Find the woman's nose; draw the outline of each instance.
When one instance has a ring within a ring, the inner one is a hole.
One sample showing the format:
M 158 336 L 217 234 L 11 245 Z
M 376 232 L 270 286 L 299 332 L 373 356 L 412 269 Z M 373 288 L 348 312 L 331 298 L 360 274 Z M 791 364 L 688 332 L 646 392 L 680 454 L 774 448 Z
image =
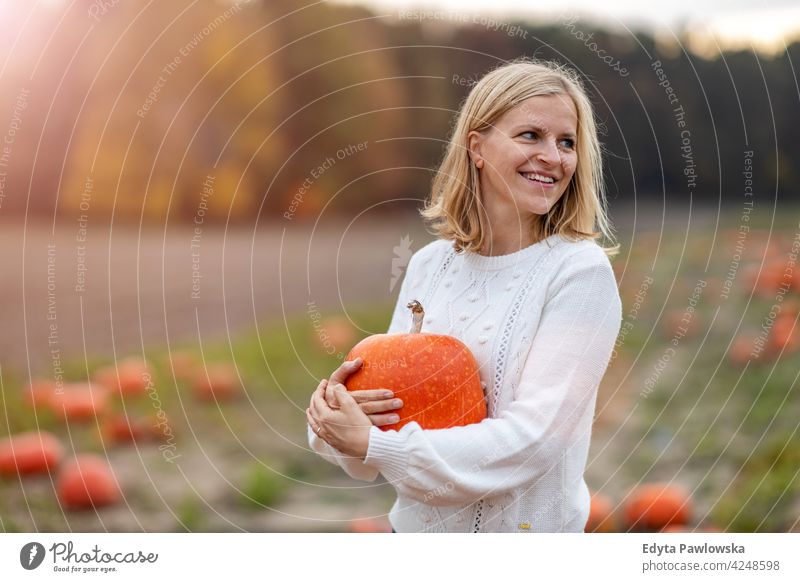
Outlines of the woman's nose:
M 560 161 L 560 154 L 559 154 L 555 139 L 551 138 L 540 141 L 538 150 L 535 155 L 538 160 L 549 165 L 557 165 Z

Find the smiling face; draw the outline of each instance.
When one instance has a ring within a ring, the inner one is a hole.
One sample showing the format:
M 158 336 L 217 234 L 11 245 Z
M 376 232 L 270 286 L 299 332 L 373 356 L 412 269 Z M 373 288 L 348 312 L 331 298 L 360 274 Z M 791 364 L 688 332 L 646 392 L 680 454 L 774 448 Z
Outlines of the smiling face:
M 478 169 L 483 202 L 493 231 L 500 232 L 510 228 L 516 230 L 547 213 L 566 191 L 577 165 L 576 141 L 577 131 L 577 111 L 572 99 L 568 94 L 553 94 L 528 98 L 502 115 L 491 128 L 482 132 L 473 131 L 468 134 L 470 156 Z

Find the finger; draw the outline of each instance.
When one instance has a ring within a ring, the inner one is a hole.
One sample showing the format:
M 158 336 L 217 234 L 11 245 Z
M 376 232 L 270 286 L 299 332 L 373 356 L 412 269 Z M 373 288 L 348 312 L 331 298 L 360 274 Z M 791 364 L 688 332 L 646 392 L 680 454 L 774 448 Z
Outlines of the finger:
M 307 421 L 313 432 L 319 436 L 320 426 L 311 414 L 310 409 L 306 409 Z
M 311 412 L 315 419 L 319 422 L 324 416 L 329 409 L 323 397 L 320 394 L 316 393 L 312 398 L 310 405 Z
M 359 390 L 351 391 L 351 394 L 358 404 L 371 401 L 378 401 L 393 398 L 393 391 L 382 389 L 373 389 L 371 390 Z
M 333 386 L 328 382 L 324 391 L 324 396 L 325 400 L 330 408 L 335 409 L 339 409 L 339 405 L 337 401 L 333 392 Z
M 307 408 L 305 412 L 306 413 L 307 421 L 310 427 L 316 431 L 318 427 L 318 423 L 312 414 L 310 408 Z
M 338 409 L 338 405 L 330 406 L 333 400 L 332 394 L 330 395 L 329 383 L 329 379 L 323 379 L 320 383 L 316 392 L 319 392 L 319 397 L 324 398 L 330 407 L 333 408 Z
M 402 407 L 403 403 L 400 399 L 393 399 L 389 400 L 374 401 L 361 403 L 359 405 L 362 411 L 369 415 L 372 414 L 380 413 L 398 409 Z
M 358 404 L 354 400 L 349 391 L 347 391 L 342 385 L 338 385 L 333 388 L 336 400 L 339 406 L 343 408 L 349 408 L 354 407 L 358 408 Z
M 322 379 L 319 383 L 317 387 L 312 394 L 312 400 L 315 395 L 324 395 L 325 389 L 326 389 L 328 380 L 326 379 Z
M 368 416 L 370 420 L 374 426 L 383 426 L 387 425 L 394 424 L 399 421 L 399 416 L 395 414 L 369 414 Z
M 350 361 L 345 361 L 340 367 L 336 369 L 330 377 L 329 383 L 330 385 L 339 384 L 344 384 L 348 376 L 358 370 L 363 362 L 362 358 L 357 358 Z

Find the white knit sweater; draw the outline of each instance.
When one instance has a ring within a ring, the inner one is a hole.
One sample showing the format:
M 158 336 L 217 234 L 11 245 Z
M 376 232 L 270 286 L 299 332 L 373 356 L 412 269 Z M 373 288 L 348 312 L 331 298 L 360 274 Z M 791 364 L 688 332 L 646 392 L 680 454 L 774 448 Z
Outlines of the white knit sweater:
M 344 456 L 308 431 L 310 446 L 319 454 L 342 467 L 353 478 L 372 482 L 380 472 L 399 494 L 388 517 L 396 532 L 582 532 L 589 514 L 589 493 L 583 477 L 588 453 L 597 389 L 606 368 L 621 324 L 621 306 L 616 282 L 608 258 L 594 241 L 571 242 L 556 234 L 517 252 L 501 256 L 484 256 L 474 253 L 456 253 L 448 241 L 436 240 L 414 254 L 408 266 L 388 333 L 408 333 L 412 321 L 406 303 L 417 298 L 426 311 L 422 332 L 452 335 L 465 343 L 476 357 L 487 398 L 488 418 L 478 424 L 441 430 L 422 430 L 415 421 L 394 432 L 371 428 L 367 457 L 363 460 Z

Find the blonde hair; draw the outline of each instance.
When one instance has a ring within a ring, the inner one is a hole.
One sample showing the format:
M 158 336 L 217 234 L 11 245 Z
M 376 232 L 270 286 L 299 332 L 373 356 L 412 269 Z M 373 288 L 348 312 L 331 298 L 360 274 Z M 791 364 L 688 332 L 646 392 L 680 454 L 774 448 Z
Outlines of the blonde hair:
M 594 239 L 603 236 L 612 246 L 602 248 L 609 257 L 618 253 L 618 249 L 607 214 L 602 175 L 602 160 L 601 149 L 591 104 L 576 72 L 559 64 L 523 58 L 502 65 L 489 72 L 475 84 L 462 105 L 443 159 L 433 180 L 430 197 L 421 213 L 439 237 L 453 242 L 457 251 L 478 251 L 484 244 L 489 225 L 485 213 L 480 211 L 483 202 L 478 169 L 471 161 L 468 150 L 468 134 L 472 131 L 484 131 L 490 128 L 502 115 L 528 98 L 542 95 L 565 94 L 571 97 L 577 112 L 577 130 L 576 143 L 577 165 L 566 191 L 542 220 L 535 220 L 532 226 L 535 240 L 539 241 L 553 234 L 560 234 L 571 240 Z

